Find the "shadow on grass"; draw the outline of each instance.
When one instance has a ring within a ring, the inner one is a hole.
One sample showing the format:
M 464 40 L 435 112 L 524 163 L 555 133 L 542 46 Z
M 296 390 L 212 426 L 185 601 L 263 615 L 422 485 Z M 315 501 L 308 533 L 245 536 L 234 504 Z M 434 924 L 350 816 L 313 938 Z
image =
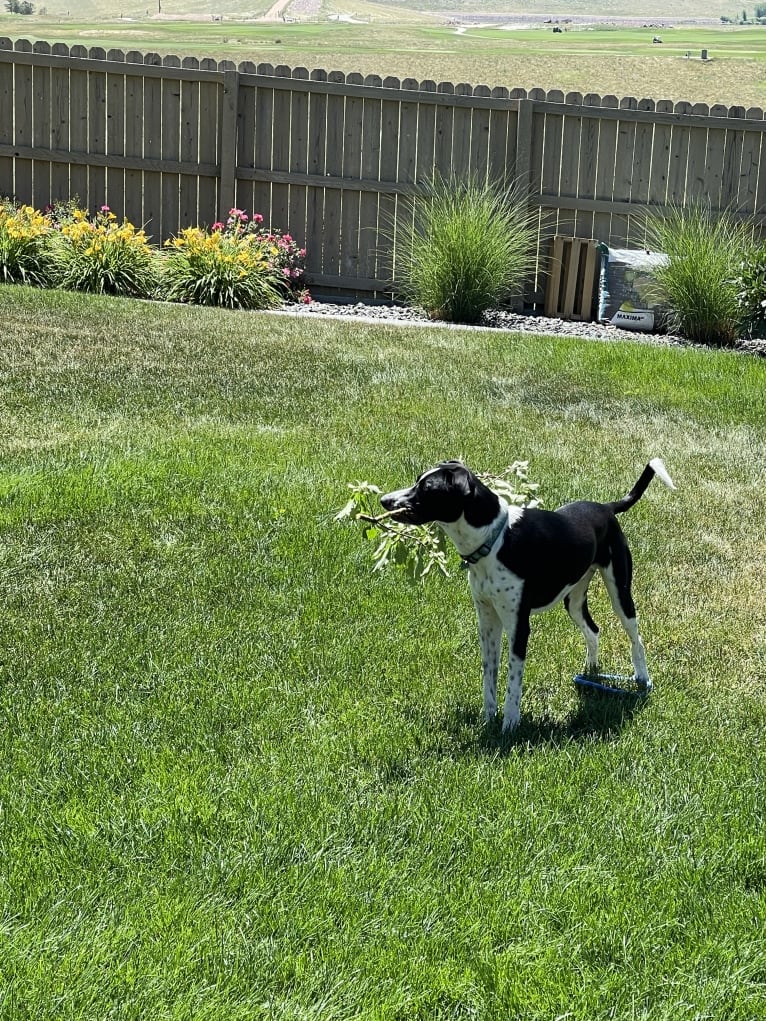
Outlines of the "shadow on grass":
M 541 746 L 555 746 L 573 742 L 614 739 L 643 707 L 647 700 L 645 695 L 624 693 L 611 694 L 580 691 L 577 708 L 563 718 L 525 714 L 523 710 L 520 724 L 512 733 L 502 733 L 502 716 L 501 712 L 490 724 L 484 724 L 480 707 L 462 705 L 454 706 L 446 713 L 445 727 L 452 730 L 454 739 L 463 752 L 497 755 L 532 751 Z

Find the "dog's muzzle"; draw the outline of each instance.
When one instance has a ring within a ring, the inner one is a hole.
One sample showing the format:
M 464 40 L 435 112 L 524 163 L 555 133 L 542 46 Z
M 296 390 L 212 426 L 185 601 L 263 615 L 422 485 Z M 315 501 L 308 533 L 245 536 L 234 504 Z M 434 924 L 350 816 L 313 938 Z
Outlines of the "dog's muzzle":
M 412 506 L 411 499 L 411 491 L 408 489 L 391 492 L 380 497 L 380 501 L 385 510 L 389 512 L 395 519 L 405 523 L 415 524 L 419 523 L 416 512 Z

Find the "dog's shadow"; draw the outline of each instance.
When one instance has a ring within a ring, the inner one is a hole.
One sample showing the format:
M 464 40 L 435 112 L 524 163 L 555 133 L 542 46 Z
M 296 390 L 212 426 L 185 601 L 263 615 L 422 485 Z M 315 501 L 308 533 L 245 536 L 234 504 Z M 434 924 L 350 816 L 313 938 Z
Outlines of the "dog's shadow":
M 612 740 L 641 711 L 647 700 L 645 695 L 621 692 L 615 693 L 579 692 L 577 707 L 561 719 L 544 714 L 523 714 L 519 725 L 511 732 L 503 733 L 501 715 L 487 725 L 484 721 L 481 710 L 474 705 L 453 705 L 446 715 L 445 726 L 452 731 L 454 740 L 464 753 L 496 755 L 533 751 L 540 746 L 555 746 L 573 742 Z

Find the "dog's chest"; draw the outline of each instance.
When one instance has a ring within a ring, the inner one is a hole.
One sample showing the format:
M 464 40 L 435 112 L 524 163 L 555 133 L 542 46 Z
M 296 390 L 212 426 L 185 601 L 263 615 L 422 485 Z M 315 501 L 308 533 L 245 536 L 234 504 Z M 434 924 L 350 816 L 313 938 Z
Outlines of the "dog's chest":
M 488 557 L 470 568 L 470 586 L 474 600 L 492 604 L 497 610 L 510 612 L 518 609 L 520 602 L 524 583 L 522 579 L 505 567 L 494 557 Z

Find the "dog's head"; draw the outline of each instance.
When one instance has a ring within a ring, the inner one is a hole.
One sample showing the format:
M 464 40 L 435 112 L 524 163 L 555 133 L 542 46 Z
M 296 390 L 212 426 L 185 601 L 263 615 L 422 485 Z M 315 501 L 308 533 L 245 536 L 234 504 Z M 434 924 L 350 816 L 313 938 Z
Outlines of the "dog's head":
M 421 525 L 431 522 L 444 523 L 454 522 L 464 516 L 469 524 L 477 527 L 490 523 L 497 516 L 499 503 L 497 496 L 482 483 L 473 472 L 460 462 L 452 460 L 443 462 L 423 473 L 411 487 L 387 493 L 381 497 L 381 503 L 399 521 L 410 524 Z

